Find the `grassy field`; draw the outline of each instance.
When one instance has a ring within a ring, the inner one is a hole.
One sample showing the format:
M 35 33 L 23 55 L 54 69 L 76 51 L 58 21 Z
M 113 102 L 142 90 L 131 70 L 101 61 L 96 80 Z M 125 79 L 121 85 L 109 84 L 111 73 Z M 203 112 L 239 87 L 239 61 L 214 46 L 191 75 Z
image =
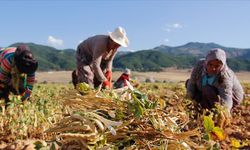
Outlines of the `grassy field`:
M 147 79 L 153 79 L 156 81 L 164 81 L 175 82 L 184 81 L 190 77 L 190 70 L 183 70 L 169 69 L 163 72 L 132 72 L 132 78 L 134 78 L 140 81 L 144 81 Z M 59 71 L 57 72 L 38 72 L 37 75 L 37 81 L 40 83 L 46 81 L 44 82 L 52 83 L 50 82 L 59 83 L 69 83 L 71 80 L 71 71 Z M 250 83 L 250 77 L 249 79 L 250 73 L 250 72 L 240 72 L 236 73 L 237 76 L 240 80 L 242 82 Z M 115 80 L 120 76 L 122 72 L 114 72 L 113 75 L 113 80 Z

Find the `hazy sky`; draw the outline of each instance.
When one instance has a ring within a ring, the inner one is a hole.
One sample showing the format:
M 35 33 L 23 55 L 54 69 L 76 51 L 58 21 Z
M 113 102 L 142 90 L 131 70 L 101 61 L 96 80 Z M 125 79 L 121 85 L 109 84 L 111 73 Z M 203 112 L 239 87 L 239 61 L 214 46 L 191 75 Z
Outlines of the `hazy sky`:
M 224 46 L 242 48 L 250 48 L 250 1 L 244 0 L 177 0 L 120 0 L 122 1 L 114 0 L 0 0 L 0 46 L 4 47 L 17 42 L 32 42 L 40 44 L 53 46 L 60 49 L 71 48 L 75 49 L 79 42 L 93 35 L 100 34 L 106 34 L 110 31 L 112 31 L 118 26 L 125 27 L 130 43 L 129 47 L 121 50 L 140 50 L 153 48 L 162 44 L 172 46 L 178 46 L 186 44 L 188 42 L 205 42 L 203 43 L 213 42 Z

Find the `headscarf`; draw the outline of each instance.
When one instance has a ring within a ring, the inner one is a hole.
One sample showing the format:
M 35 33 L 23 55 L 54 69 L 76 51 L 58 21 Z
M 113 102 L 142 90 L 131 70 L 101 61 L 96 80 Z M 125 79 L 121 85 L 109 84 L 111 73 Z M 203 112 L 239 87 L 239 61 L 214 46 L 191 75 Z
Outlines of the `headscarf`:
M 19 45 L 21 46 L 18 46 L 15 52 L 14 58 L 15 62 L 17 68 L 20 73 L 32 74 L 33 73 L 37 70 L 38 64 L 38 62 L 34 59 L 32 54 L 28 46 L 24 45 Z
M 218 74 L 222 73 L 221 72 L 226 70 L 227 69 L 226 58 L 226 54 L 224 50 L 217 48 L 210 50 L 207 55 L 205 59 L 204 73 L 202 79 L 202 86 L 211 85 L 213 85 L 213 83 L 217 77 L 217 75 L 212 75 L 208 76 L 207 73 L 206 67 L 209 61 L 215 60 L 216 59 L 222 62 L 222 66 L 219 71 Z
M 218 60 L 222 62 L 222 66 L 220 70 L 220 72 L 226 69 L 227 68 L 226 59 L 226 55 L 225 51 L 219 48 L 215 48 L 215 49 L 210 50 L 207 55 L 205 59 L 205 63 L 206 67 L 209 61 L 217 59 Z

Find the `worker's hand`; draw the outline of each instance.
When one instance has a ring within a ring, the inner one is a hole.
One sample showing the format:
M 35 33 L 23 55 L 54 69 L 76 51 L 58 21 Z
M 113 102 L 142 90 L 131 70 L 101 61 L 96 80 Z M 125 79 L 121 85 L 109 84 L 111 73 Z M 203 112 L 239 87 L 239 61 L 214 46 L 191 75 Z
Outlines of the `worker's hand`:
M 22 95 L 21 101 L 22 100 L 23 101 L 29 98 L 32 92 L 30 89 L 26 89 L 26 90 Z
M 4 84 L 2 83 L 0 83 L 0 88 L 4 88 Z
M 5 85 L 2 83 L 0 83 L 0 93 L 1 95 L 5 93 L 4 90 L 5 92 L 4 88 L 5 90 Z
M 4 89 L 5 85 L 2 83 L 0 83 L 0 89 Z
M 107 80 L 102 83 L 104 84 L 102 84 L 104 89 L 111 89 L 112 86 L 110 81 Z
M 107 72 L 106 70 L 105 76 L 110 83 L 112 79 L 112 73 L 109 69 Z

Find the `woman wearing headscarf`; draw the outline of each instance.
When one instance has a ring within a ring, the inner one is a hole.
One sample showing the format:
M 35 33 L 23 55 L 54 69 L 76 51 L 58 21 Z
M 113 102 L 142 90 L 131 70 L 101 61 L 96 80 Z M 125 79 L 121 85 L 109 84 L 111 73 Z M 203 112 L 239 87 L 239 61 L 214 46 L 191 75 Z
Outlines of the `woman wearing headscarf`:
M 241 103 L 244 94 L 243 89 L 239 81 L 233 71 L 227 66 L 226 61 L 226 54 L 224 50 L 218 48 L 210 50 L 204 60 L 200 60 L 193 69 L 190 78 L 187 82 L 187 96 L 192 99 L 199 103 L 203 108 L 210 108 L 214 107 L 216 101 L 217 102 L 226 107 L 227 110 L 229 111 L 235 106 Z
M 36 72 L 38 66 L 38 62 L 34 59 L 32 54 L 28 46 L 26 45 L 21 45 L 17 47 L 14 47 L 0 48 L 0 98 L 4 98 L 7 103 L 9 101 L 8 97 L 11 91 L 12 92 L 18 95 L 22 95 L 22 100 L 29 98 L 32 92 L 34 81 L 35 83 L 35 70 Z
M 112 66 L 113 60 L 117 52 L 117 50 L 120 46 L 127 47 L 129 43 L 129 41 L 126 35 L 125 29 L 121 28 L 123 27 L 119 27 L 114 30 L 114 31 L 109 33 L 109 35 L 96 35 L 92 37 L 90 37 L 84 41 L 78 46 L 76 54 L 77 64 L 77 68 L 72 74 L 72 80 L 75 87 L 77 83 L 81 83 L 84 82 L 88 84 L 92 87 L 98 87 L 101 85 L 105 88 L 111 88 L 112 68 Z

